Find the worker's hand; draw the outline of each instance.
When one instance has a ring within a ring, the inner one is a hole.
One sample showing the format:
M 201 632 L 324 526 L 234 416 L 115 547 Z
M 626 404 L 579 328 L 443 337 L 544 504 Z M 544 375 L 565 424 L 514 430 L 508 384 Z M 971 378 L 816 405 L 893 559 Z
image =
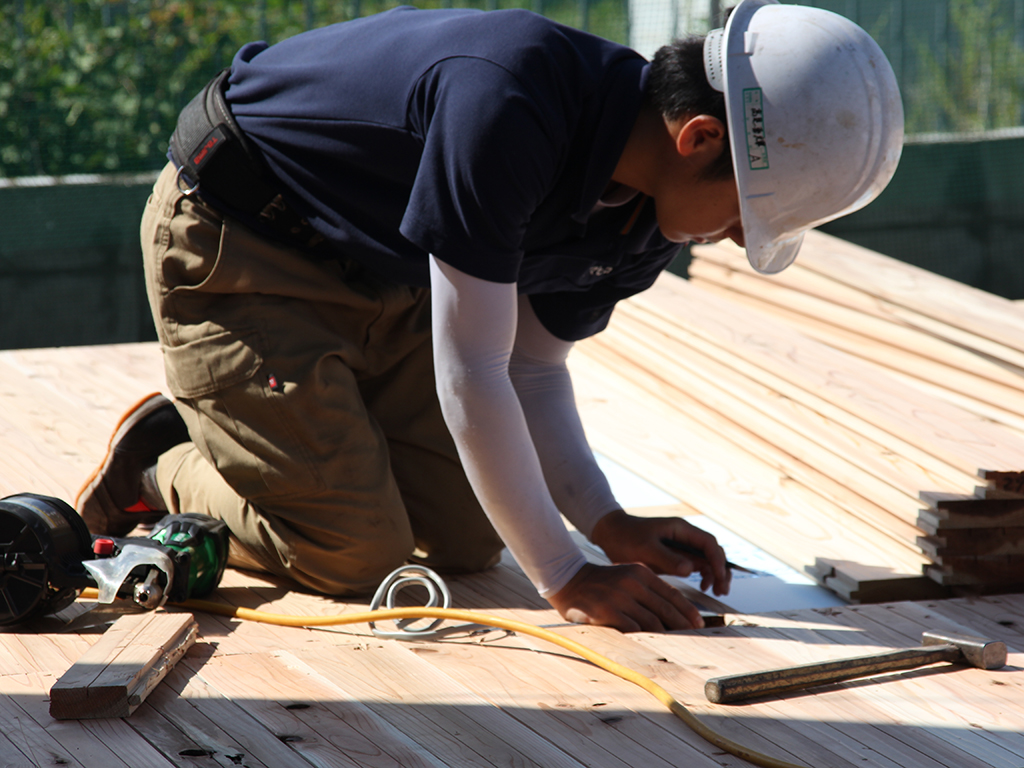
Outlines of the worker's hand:
M 695 571 L 702 573 L 701 590 L 705 591 L 712 586 L 715 595 L 729 594 L 732 572 L 727 568 L 725 552 L 712 535 L 677 517 L 647 518 L 632 516 L 621 509 L 605 515 L 597 522 L 590 539 L 602 549 L 613 563 L 643 563 L 657 573 L 686 577 Z M 704 553 L 704 557 L 681 553 L 665 545 L 664 540 L 672 540 L 692 547 Z
M 547 599 L 567 621 L 613 627 L 623 632 L 644 631 L 658 632 L 679 629 L 702 628 L 704 623 L 697 609 L 676 589 L 664 581 L 645 565 L 635 563 L 622 565 L 601 566 L 588 563 L 558 592 Z

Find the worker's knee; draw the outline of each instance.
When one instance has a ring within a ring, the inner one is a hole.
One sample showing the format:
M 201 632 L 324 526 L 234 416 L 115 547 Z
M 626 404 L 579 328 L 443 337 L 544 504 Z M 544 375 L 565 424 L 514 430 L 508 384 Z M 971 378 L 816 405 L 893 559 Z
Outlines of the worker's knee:
M 289 577 L 309 588 L 326 594 L 348 596 L 371 594 L 390 573 L 407 562 L 413 550 L 413 539 L 408 529 L 392 531 L 386 536 L 355 539 L 333 535 L 327 531 L 314 538 L 307 535 L 291 541 L 281 561 Z
M 249 507 L 244 517 L 228 521 L 232 533 L 231 564 L 266 571 L 291 580 L 311 590 L 331 595 L 350 596 L 372 593 L 388 574 L 408 561 L 414 547 L 411 530 L 396 516 L 375 518 L 377 525 L 330 526 L 311 524 L 312 518 L 299 522 L 293 509 L 287 519 L 268 510 Z M 336 512 L 351 522 L 352 515 Z
M 412 554 L 411 561 L 431 568 L 441 573 L 471 573 L 483 571 L 495 566 L 500 561 L 504 545 L 495 533 L 493 536 L 486 536 L 472 542 L 461 540 L 458 546 L 436 547 L 428 552 L 418 549 Z

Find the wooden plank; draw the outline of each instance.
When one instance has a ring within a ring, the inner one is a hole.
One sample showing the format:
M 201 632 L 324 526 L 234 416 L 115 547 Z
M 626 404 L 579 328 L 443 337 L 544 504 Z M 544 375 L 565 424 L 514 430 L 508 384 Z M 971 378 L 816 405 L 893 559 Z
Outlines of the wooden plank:
M 1014 613 L 1008 609 L 1016 601 L 1020 601 L 1021 595 L 1006 596 L 970 597 L 923 602 L 920 606 L 930 614 L 940 616 L 969 629 L 971 633 L 1005 641 L 1010 649 L 1019 650 L 1024 649 L 1024 615 Z
M 1024 510 L 1019 507 L 1021 499 L 1002 499 L 980 500 L 968 497 L 935 493 L 933 497 L 941 497 L 942 501 L 935 501 L 936 505 L 942 503 L 942 508 L 920 509 L 918 517 L 918 526 L 929 535 L 938 535 L 947 531 L 970 529 L 1012 528 L 1024 525 Z
M 620 313 L 601 337 L 577 345 L 586 353 L 592 345 L 616 338 L 621 331 L 626 334 L 619 345 L 633 365 L 642 363 L 642 352 L 660 350 L 662 358 L 657 361 L 665 379 L 720 413 L 733 413 L 745 423 L 769 430 L 774 439 L 786 438 L 780 445 L 795 455 L 810 458 L 814 452 L 839 457 L 909 497 L 915 497 L 921 488 L 946 488 L 955 492 L 968 493 L 976 487 L 978 476 L 959 473 L 884 433 L 885 444 L 866 436 L 872 429 L 866 422 L 856 423 L 849 415 L 761 370 L 732 359 L 728 364 L 707 354 L 710 350 L 691 336 L 677 335 L 644 321 L 641 332 L 626 333 L 631 321 Z M 801 436 L 813 445 L 801 448 L 785 430 Z M 902 504 L 902 496 L 879 496 Z
M 29 715 L 17 702 L 24 700 L 24 694 L 11 694 L 13 676 L 6 675 L 0 677 L 0 719 L 4 724 L 4 735 L 30 762 L 31 766 L 44 766 L 59 765 L 80 768 L 88 764 L 80 761 L 75 755 L 76 745 L 73 741 L 66 746 L 34 720 Z M 96 765 L 124 766 L 126 764 L 108 750 L 105 762 Z
M 232 733 L 235 726 L 235 718 L 213 719 L 209 716 L 206 707 L 198 703 L 194 693 L 197 689 L 205 687 L 210 696 L 216 695 L 188 664 L 199 667 L 215 656 L 213 646 L 199 642 L 191 648 L 182 663 L 174 667 L 141 707 L 126 721 L 164 754 L 173 756 L 185 765 L 206 768 L 212 764 L 226 768 L 232 768 L 242 765 L 252 768 L 266 768 L 279 765 L 282 757 L 287 758 L 289 750 L 280 742 L 266 763 L 237 741 Z M 293 758 L 292 764 L 302 765 L 304 761 Z
M 686 764 L 711 768 L 719 764 L 653 726 L 645 728 L 645 716 L 660 704 L 651 697 L 641 701 L 639 713 L 622 700 L 633 693 L 625 690 L 628 684 L 600 670 L 569 664 L 558 658 L 554 664 L 547 654 L 532 652 L 528 646 L 506 637 L 483 645 L 471 643 L 418 643 L 408 646 L 409 650 L 458 683 L 473 691 L 491 705 L 499 708 L 534 733 L 563 749 L 584 764 L 623 768 L 640 765 L 656 768 L 670 768 L 671 764 L 629 735 L 638 732 L 646 734 L 648 745 L 652 733 L 657 732 L 659 748 L 681 756 Z M 607 720 L 622 727 L 611 727 Z
M 4 722 L 7 736 L 40 765 L 61 765 L 65 760 L 72 765 L 99 766 L 126 766 L 147 765 L 169 768 L 173 764 L 157 751 L 141 736 L 120 720 L 58 721 L 51 718 L 48 711 L 47 691 L 54 678 L 51 674 L 33 672 L 20 675 L 7 675 L 0 677 L 0 722 Z M 61 751 L 54 750 L 54 744 L 60 745 Z M 74 756 L 73 760 L 65 757 L 67 753 Z
M 922 491 L 919 498 L 928 505 L 928 510 L 932 515 L 952 526 L 959 521 L 965 523 L 976 520 L 979 527 L 990 527 L 987 522 L 993 519 L 1013 518 L 1024 513 L 1024 499 L 1009 498 L 1001 499 L 979 499 L 975 497 L 955 494 L 947 494 L 931 491 Z
M 749 312 L 669 276 L 646 293 L 625 303 L 626 311 L 646 311 L 658 315 L 677 326 L 723 346 L 811 391 L 920 445 L 927 446 L 931 453 L 964 466 L 1014 467 L 1020 461 L 1022 440 L 1009 431 L 940 401 L 909 392 L 878 368 L 815 342 L 758 313 Z
M 778 420 L 786 420 L 786 410 L 793 411 L 788 417 L 803 430 L 815 435 L 815 440 L 844 440 L 857 447 L 846 449 L 851 457 L 863 456 L 872 463 L 864 466 L 897 487 L 909 482 L 914 492 L 925 487 L 964 493 L 972 492 L 978 482 L 977 470 L 958 469 L 873 423 L 777 374 L 768 368 L 757 365 L 716 342 L 703 339 L 673 322 L 646 311 L 633 312 L 629 303 L 621 305 L 613 324 L 624 315 L 630 314 L 652 330 L 657 330 L 683 344 L 674 358 L 683 366 L 693 357 L 692 371 L 698 375 L 704 370 L 713 370 L 711 381 L 719 381 L 746 397 L 750 403 L 769 415 L 778 412 Z M 887 455 L 892 466 L 886 471 Z M 721 364 L 713 369 L 709 361 Z M 904 472 L 907 480 L 899 479 Z
M 734 291 L 731 280 L 726 284 L 706 277 L 692 280 L 693 285 L 737 304 L 766 314 L 817 341 L 866 361 L 883 366 L 889 375 L 927 393 L 971 412 L 1020 431 L 1024 428 L 1024 378 L 1015 375 L 985 358 L 971 354 L 963 348 L 920 332 L 914 333 L 921 338 L 899 345 L 890 343 L 893 337 L 899 337 L 900 326 L 877 320 L 876 338 L 862 333 L 863 327 L 873 318 L 848 310 L 848 316 L 834 318 L 837 308 L 827 302 L 792 291 L 774 298 L 778 304 L 762 295 L 779 288 L 765 280 L 750 278 L 758 289 L 767 284 L 769 290 L 754 296 Z M 812 316 L 795 310 L 793 305 L 809 303 L 808 299 L 823 306 L 803 308 L 807 312 L 818 309 Z M 921 349 L 929 340 L 934 348 L 934 358 L 921 354 Z M 979 374 L 980 368 L 987 368 L 1001 381 L 995 381 Z M 955 365 L 957 356 L 974 357 L 960 363 L 966 370 Z M 702 275 L 709 270 L 702 268 L 697 271 Z
M 905 600 L 931 599 L 947 595 L 947 591 L 931 579 L 922 574 L 909 577 L 888 567 L 873 566 L 855 562 L 830 558 L 817 558 L 813 570 L 818 580 L 841 597 L 853 603 L 872 603 Z
M 929 359 L 945 366 L 1018 391 L 1024 391 L 1023 368 L 1009 368 L 961 341 L 957 343 L 920 329 L 884 310 L 885 304 L 871 293 L 847 286 L 802 267 L 802 259 L 782 273 L 768 276 L 755 274 L 750 269 L 745 258 L 723 244 L 700 247 L 689 271 L 694 284 L 712 283 L 736 298 L 744 296 L 764 305 L 770 304 L 802 328 L 815 328 L 823 332 L 837 332 L 844 338 L 860 337 L 885 347 L 897 348 L 916 357 Z
M 961 725 L 946 730 L 941 736 L 947 740 L 971 743 L 974 754 L 989 760 L 991 764 L 1016 765 L 1024 754 L 1024 710 L 1015 705 L 1023 689 L 1013 670 L 1021 664 L 1022 655 L 1011 650 L 1008 669 L 989 671 L 965 666 L 945 665 L 896 676 L 907 695 L 921 702 L 918 706 L 932 717 Z M 895 646 L 919 644 L 922 631 L 940 628 L 971 633 L 972 628 L 959 625 L 936 611 L 911 603 L 896 603 L 882 606 L 865 606 L 835 613 L 831 618 L 848 626 L 862 628 L 872 634 L 892 637 Z M 881 683 L 875 688 L 881 688 L 888 683 Z
M 738 531 L 780 560 L 800 570 L 812 565 L 817 557 L 849 559 L 899 570 L 911 578 L 918 578 L 927 560 L 892 540 L 882 538 L 847 513 L 840 513 L 826 500 L 762 464 L 721 444 L 715 435 L 680 412 L 666 410 L 632 394 L 607 367 L 595 367 L 584 356 L 569 360 L 584 424 L 594 449 L 627 466 L 642 467 L 640 474 L 730 529 Z M 659 425 L 656 433 L 645 425 Z
M 642 632 L 627 636 L 595 627 L 564 626 L 557 630 L 608 656 L 650 676 L 669 690 L 677 692 L 683 702 L 719 729 L 744 744 L 775 755 L 781 754 L 778 745 L 787 743 L 795 761 L 806 760 L 808 754 L 818 754 L 820 747 L 811 745 L 807 733 L 795 733 L 794 728 L 803 731 L 807 726 L 805 721 L 793 722 L 793 718 L 770 717 L 767 722 L 759 715 L 751 717 L 745 709 L 732 716 L 702 700 L 702 689 L 705 672 L 694 660 L 690 645 L 681 651 L 673 662 L 645 648 L 648 635 Z M 708 647 L 711 654 L 717 656 L 720 642 L 714 639 L 722 633 L 717 630 L 649 636 L 679 643 L 690 641 Z M 864 747 L 847 740 L 830 748 L 828 759 L 819 764 L 843 765 L 842 756 L 857 757 L 857 765 L 863 764 Z M 544 647 L 544 642 L 524 637 L 523 642 L 538 647 Z M 873 764 L 894 768 L 890 763 L 884 761 Z M 898 768 L 908 768 L 916 763 L 904 762 Z M 765 738 L 766 733 L 773 734 L 770 740 Z M 935 763 L 924 762 L 931 768 Z M 699 698 L 693 699 L 688 692 Z
M 801 266 L 847 284 L 873 293 L 881 298 L 1019 351 L 1024 351 L 1024 316 L 1019 306 L 1008 300 L 938 275 L 816 231 L 808 232 L 800 262 Z
M 998 491 L 1001 497 L 1011 497 L 1024 498 L 1024 472 L 1001 472 L 985 470 L 978 474 L 986 481 L 986 490 Z
M 909 729 L 876 704 L 859 695 L 853 684 L 822 687 L 805 695 L 759 699 L 740 706 L 703 705 L 722 717 L 741 712 L 767 720 L 776 720 L 829 748 L 811 765 L 833 765 L 829 751 L 845 755 L 849 761 L 868 766 L 890 766 L 894 757 L 899 768 L 941 765 L 957 768 L 983 765 L 963 758 L 963 752 L 952 749 L 947 757 L 942 749 L 935 749 L 935 740 L 921 729 Z M 682 644 L 667 636 L 645 635 L 642 641 L 677 663 L 688 663 L 699 668 L 703 678 L 841 657 L 882 649 L 867 638 L 845 631 L 845 644 L 837 644 L 837 637 L 814 631 L 821 626 L 816 622 L 786 621 L 771 614 L 766 616 L 744 617 L 739 624 L 715 632 L 720 641 L 714 645 Z M 790 634 L 783 634 L 782 628 L 790 628 Z
M 557 632 L 649 677 L 675 696 L 681 703 L 713 729 L 745 747 L 757 750 L 772 757 L 803 763 L 804 755 L 816 752 L 817 748 L 784 723 L 754 715 L 713 711 L 702 696 L 703 678 L 685 659 L 670 660 L 663 654 L 647 647 L 642 641 L 647 633 L 622 634 L 606 628 L 575 625 L 565 625 L 557 628 Z M 724 765 L 748 765 L 709 745 L 671 719 L 657 719 L 661 724 Z M 687 631 L 670 637 L 690 639 L 707 642 L 718 630 Z M 549 647 L 541 641 L 526 639 L 528 643 L 539 648 Z
M 934 336 L 985 356 L 1015 375 L 1024 375 L 1024 357 L 1019 340 L 1012 334 L 1000 333 L 998 329 L 1019 326 L 1022 314 L 1019 306 L 1002 298 L 819 232 L 810 232 L 805 240 L 800 259 L 783 273 L 770 278 L 843 306 Z M 743 253 L 727 240 L 712 246 L 700 246 L 694 249 L 698 258 L 747 269 L 738 259 Z M 929 295 L 945 304 L 941 306 L 927 299 Z M 948 307 L 964 308 L 964 312 L 950 311 Z M 871 275 L 862 267 L 871 263 Z
M 893 381 L 882 369 L 809 339 L 759 313 L 751 312 L 704 292 L 673 275 L 663 274 L 650 290 L 621 304 L 628 312 L 634 308 L 653 313 L 712 342 L 725 347 L 853 413 L 859 415 L 969 473 L 982 469 L 1018 471 L 1024 466 L 1024 438 L 944 402 L 912 391 Z
M 216 741 L 212 742 L 206 733 L 195 734 L 199 744 L 208 744 L 215 757 L 222 758 L 221 764 L 245 765 L 260 764 L 277 768 L 309 768 L 310 763 L 293 749 L 287 740 L 268 730 L 250 716 L 247 710 L 248 699 L 261 697 L 258 678 L 252 681 L 252 694 L 238 701 L 226 697 L 201 677 L 202 657 L 186 656 L 171 674 L 178 701 L 192 707 L 202 721 L 224 729 L 230 741 L 218 750 Z M 195 717 L 182 717 L 179 711 L 168 715 L 188 729 Z M 212 738 L 218 739 L 215 731 Z
M 936 555 L 935 562 L 936 566 L 940 566 L 947 573 L 972 577 L 981 583 L 1009 585 L 1016 584 L 1024 584 L 1024 558 L 1017 554 L 973 555 L 947 555 Z
M 91 647 L 50 689 L 50 714 L 56 719 L 81 719 L 129 716 L 135 710 L 195 641 L 198 626 L 191 613 L 150 612 L 142 614 L 126 615 L 117 620 L 100 641 Z
M 585 350 L 585 354 L 625 374 L 644 391 L 654 395 L 713 429 L 729 442 L 771 464 L 784 474 L 806 485 L 840 506 L 854 509 L 859 519 L 875 526 L 883 534 L 910 543 L 919 532 L 914 524 L 918 507 L 914 494 L 893 486 L 822 445 L 827 439 L 819 440 L 783 421 L 770 417 L 744 399 L 729 392 L 721 380 L 711 381 L 690 373 L 688 367 L 675 362 L 683 356 L 667 337 L 645 332 L 646 328 L 631 328 L 628 318 L 622 318 Z M 616 348 L 629 348 L 628 354 L 620 354 Z M 647 375 L 637 369 L 639 364 L 645 366 Z M 647 348 L 647 335 L 655 349 Z
M 203 679 L 230 698 L 246 702 L 247 713 L 272 733 L 286 735 L 289 747 L 314 765 L 369 766 L 376 768 L 441 768 L 444 764 L 420 748 L 414 740 L 373 713 L 367 706 L 356 700 L 288 652 L 284 651 L 273 654 L 222 656 L 208 660 L 200 671 Z M 253 679 L 260 680 L 260 698 L 253 697 Z
M 1016 759 L 1013 748 L 1008 749 L 974 727 L 970 722 L 991 724 L 995 721 L 992 713 L 974 711 L 959 693 L 954 694 L 945 687 L 948 682 L 946 674 L 932 668 L 854 681 L 806 694 L 816 700 L 832 695 L 828 691 L 835 691 L 850 708 L 850 714 L 865 712 L 864 707 L 869 707 L 876 713 L 869 723 L 885 722 L 899 726 L 893 731 L 910 742 L 927 745 L 928 753 L 937 756 L 952 766 L 1008 766 Z M 816 622 L 827 626 L 812 630 L 809 634 L 828 638 L 831 642 L 858 643 L 854 634 L 827 631 L 829 625 L 838 624 L 862 631 L 866 636 L 879 639 L 883 647 L 910 647 L 920 643 L 920 637 L 894 637 L 881 628 L 856 619 L 863 607 L 830 611 Z M 797 642 L 810 642 L 806 632 L 796 632 L 782 625 L 774 631 Z M 862 648 L 853 645 L 837 648 L 845 655 L 860 655 Z M 805 612 L 782 612 L 787 617 L 801 616 Z M 969 672 L 985 672 L 981 670 L 965 670 Z M 936 677 L 939 685 L 931 684 Z
M 5 736 L 0 733 L 0 764 L 8 768 L 35 768 L 39 765 L 33 762 Z
M 949 555 L 992 555 L 1009 554 L 1024 555 L 1024 526 L 1016 527 L 943 529 L 941 535 L 919 537 L 918 542 L 924 552 L 933 558 Z
M 295 650 L 293 654 L 355 699 L 362 702 L 382 718 L 401 730 L 441 761 L 449 765 L 515 765 L 579 768 L 582 764 L 514 719 L 442 673 L 408 649 L 395 646 L 392 642 L 374 640 L 360 645 Z

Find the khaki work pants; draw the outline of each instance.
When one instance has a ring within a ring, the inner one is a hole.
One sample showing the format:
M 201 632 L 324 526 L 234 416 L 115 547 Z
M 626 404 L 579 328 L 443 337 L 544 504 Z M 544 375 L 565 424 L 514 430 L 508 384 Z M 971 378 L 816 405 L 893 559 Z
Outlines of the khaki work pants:
M 226 521 L 242 557 L 318 591 L 341 595 L 371 592 L 390 571 L 411 560 L 448 572 L 481 570 L 496 563 L 503 545 L 473 495 L 440 411 L 433 376 L 428 289 L 386 284 L 369 276 L 354 263 L 334 260 L 321 263 L 262 237 L 176 188 L 173 166 L 166 167 L 146 205 L 141 231 L 148 294 L 164 356 L 167 381 L 193 440 L 162 455 L 157 466 L 157 484 L 171 512 L 201 512 Z

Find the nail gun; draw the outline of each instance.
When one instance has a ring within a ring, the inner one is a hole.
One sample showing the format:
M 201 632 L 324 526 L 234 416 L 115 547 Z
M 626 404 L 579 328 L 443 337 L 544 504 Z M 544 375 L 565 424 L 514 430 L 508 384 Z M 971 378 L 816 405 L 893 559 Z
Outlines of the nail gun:
M 56 613 L 71 604 L 87 586 L 97 588 L 99 603 L 111 603 L 117 597 L 129 599 L 147 609 L 208 594 L 219 584 L 227 560 L 228 530 L 223 522 L 201 514 L 169 514 L 159 521 L 148 536 L 119 538 L 91 534 L 76 511 L 58 498 L 34 494 L 22 493 L 0 499 L 0 625 L 16 624 L 34 617 Z

